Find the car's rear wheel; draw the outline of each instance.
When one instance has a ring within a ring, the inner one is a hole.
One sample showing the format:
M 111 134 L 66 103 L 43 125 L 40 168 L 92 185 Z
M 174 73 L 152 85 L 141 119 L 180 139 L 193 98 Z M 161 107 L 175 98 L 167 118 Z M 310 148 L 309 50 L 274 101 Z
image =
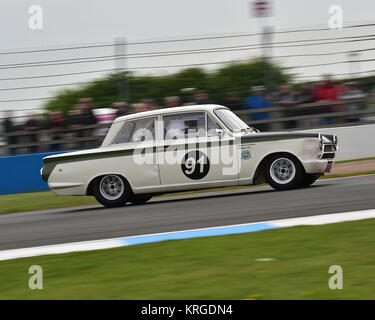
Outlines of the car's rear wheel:
M 286 190 L 296 188 L 300 185 L 304 175 L 304 170 L 301 164 L 298 159 L 291 155 L 287 154 L 280 155 L 275 155 L 270 157 L 265 166 L 265 174 L 266 182 L 271 185 L 274 189 L 279 190 Z
M 117 207 L 124 206 L 128 202 L 132 192 L 130 187 L 126 180 L 122 176 L 111 174 L 100 177 L 95 180 L 93 188 L 94 195 L 98 202 L 107 207 Z
M 147 195 L 142 194 L 138 195 L 132 195 L 129 200 L 129 202 L 134 203 L 132 204 L 138 205 L 143 204 L 150 200 L 152 197 L 151 195 Z

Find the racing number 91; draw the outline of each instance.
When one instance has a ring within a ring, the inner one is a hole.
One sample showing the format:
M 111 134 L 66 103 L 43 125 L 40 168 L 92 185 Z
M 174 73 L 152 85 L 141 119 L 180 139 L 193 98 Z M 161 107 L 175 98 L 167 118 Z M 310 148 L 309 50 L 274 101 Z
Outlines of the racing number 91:
M 198 180 L 204 178 L 208 174 L 210 167 L 209 159 L 205 154 L 198 150 L 194 150 L 187 153 L 184 157 L 182 161 L 181 168 L 185 176 L 189 178 L 194 180 Z

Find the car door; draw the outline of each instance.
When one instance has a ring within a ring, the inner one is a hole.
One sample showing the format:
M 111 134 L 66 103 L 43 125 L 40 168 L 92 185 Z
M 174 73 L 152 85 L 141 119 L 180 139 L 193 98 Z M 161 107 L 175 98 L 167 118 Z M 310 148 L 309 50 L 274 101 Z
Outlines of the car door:
M 116 158 L 113 162 L 114 166 L 122 168 L 124 175 L 129 181 L 134 189 L 138 189 L 158 187 L 160 186 L 160 181 L 159 170 L 157 162 L 156 148 L 157 134 L 157 116 L 151 117 L 143 117 L 135 119 L 126 120 L 119 131 L 113 142 L 113 145 L 117 145 L 127 151 L 125 157 L 120 159 Z
M 177 189 L 184 189 L 237 184 L 238 182 L 238 158 L 234 143 L 234 139 L 228 134 L 223 134 L 224 131 L 206 111 L 189 111 L 162 115 L 161 124 L 160 143 L 157 148 L 158 152 L 159 169 L 161 186 L 173 186 Z

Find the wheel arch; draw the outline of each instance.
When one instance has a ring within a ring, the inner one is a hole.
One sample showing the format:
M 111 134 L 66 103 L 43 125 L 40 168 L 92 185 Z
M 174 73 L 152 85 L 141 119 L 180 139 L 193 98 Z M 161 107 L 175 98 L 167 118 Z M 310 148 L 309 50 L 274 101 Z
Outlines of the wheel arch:
M 287 155 L 292 157 L 298 161 L 305 172 L 305 169 L 303 164 L 301 160 L 294 154 L 290 152 L 286 151 L 278 151 L 276 152 L 272 152 L 264 156 L 259 162 L 255 171 L 253 178 L 253 184 L 260 184 L 265 182 L 266 181 L 264 173 L 264 169 L 266 164 L 270 158 L 276 155 L 280 156 L 284 156 Z
M 87 184 L 86 193 L 87 196 L 93 196 L 94 194 L 94 190 L 93 190 L 96 180 L 97 180 L 107 175 L 114 174 L 112 175 L 117 175 L 123 178 L 125 181 L 129 186 L 131 191 L 133 192 L 132 187 L 129 181 L 124 175 L 120 173 L 109 172 L 107 173 L 103 173 L 95 176 L 91 178 L 90 182 Z

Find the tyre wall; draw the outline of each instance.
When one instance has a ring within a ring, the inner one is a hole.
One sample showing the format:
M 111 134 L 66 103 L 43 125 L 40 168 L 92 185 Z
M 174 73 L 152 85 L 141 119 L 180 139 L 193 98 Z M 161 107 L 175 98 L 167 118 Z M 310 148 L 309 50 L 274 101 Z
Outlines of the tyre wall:
M 60 153 L 62 152 L 56 152 L 52 153 L 43 153 L 1 157 L 0 162 L 1 177 L 0 182 L 0 195 L 8 194 L 29 192 L 44 191 L 49 190 L 47 183 L 43 181 L 40 174 L 40 170 L 43 165 L 42 159 L 47 156 Z

